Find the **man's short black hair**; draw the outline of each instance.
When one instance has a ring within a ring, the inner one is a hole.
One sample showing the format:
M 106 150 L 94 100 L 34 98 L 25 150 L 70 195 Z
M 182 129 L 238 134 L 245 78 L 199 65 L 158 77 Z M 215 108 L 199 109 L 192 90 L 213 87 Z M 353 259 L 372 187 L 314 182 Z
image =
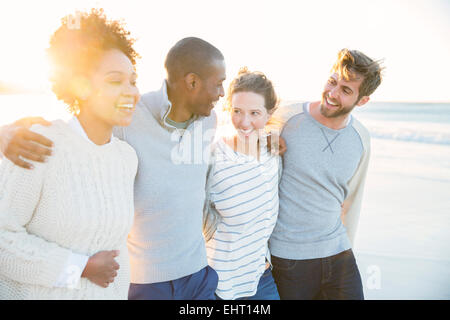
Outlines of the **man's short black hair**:
M 166 57 L 165 64 L 165 69 L 166 67 L 169 82 L 174 82 L 190 73 L 194 73 L 203 78 L 207 77 L 209 73 L 209 69 L 214 61 L 219 60 L 224 60 L 223 54 L 215 47 L 208 42 L 196 37 L 189 37 L 180 40 L 170 49 Z

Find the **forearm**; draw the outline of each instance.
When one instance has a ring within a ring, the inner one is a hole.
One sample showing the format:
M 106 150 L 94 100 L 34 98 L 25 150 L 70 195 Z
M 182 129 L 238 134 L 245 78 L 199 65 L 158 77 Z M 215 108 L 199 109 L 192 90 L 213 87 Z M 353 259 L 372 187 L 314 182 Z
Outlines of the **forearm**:
M 0 183 L 2 190 L 0 201 L 0 273 L 7 277 L 23 283 L 35 284 L 52 287 L 68 258 L 70 251 L 53 242 L 49 242 L 43 238 L 28 232 L 27 227 L 35 216 L 35 211 L 39 204 L 42 194 L 42 187 L 46 169 L 44 164 L 36 165 L 35 170 L 27 170 L 16 166 L 8 161 L 2 161 L 0 165 Z
M 287 122 L 294 116 L 302 112 L 302 103 L 294 103 L 294 104 L 279 106 L 271 117 L 268 123 L 267 122 L 266 130 L 270 132 L 270 131 L 274 131 L 280 133 Z
M 86 266 L 90 256 L 73 253 L 71 253 L 62 271 L 59 275 L 58 280 L 54 284 L 55 287 L 66 288 L 77 288 L 83 272 Z
M 55 243 L 48 242 L 41 238 L 30 234 L 24 231 L 20 232 L 9 230 L 3 227 L 0 231 L 0 273 L 9 278 L 21 283 L 39 285 L 47 287 L 53 287 L 56 281 L 71 253 L 70 251 L 59 246 Z
M 362 163 L 362 165 L 352 179 L 349 185 L 349 193 L 348 197 L 344 201 L 342 207 L 341 218 L 346 228 L 351 242 L 353 243 L 355 237 L 361 209 L 364 190 L 365 179 L 367 174 L 368 158 L 366 163 Z

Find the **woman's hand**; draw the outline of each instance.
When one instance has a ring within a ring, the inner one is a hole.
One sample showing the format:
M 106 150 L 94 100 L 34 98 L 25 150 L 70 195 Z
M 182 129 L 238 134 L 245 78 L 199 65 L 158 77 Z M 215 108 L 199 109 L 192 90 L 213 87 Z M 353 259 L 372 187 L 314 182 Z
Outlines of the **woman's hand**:
M 92 282 L 104 288 L 108 287 L 110 283 L 112 283 L 117 275 L 117 271 L 120 267 L 118 263 L 113 259 L 119 255 L 119 250 L 114 250 L 110 251 L 101 251 L 90 257 L 83 272 L 81 276 L 88 279 Z

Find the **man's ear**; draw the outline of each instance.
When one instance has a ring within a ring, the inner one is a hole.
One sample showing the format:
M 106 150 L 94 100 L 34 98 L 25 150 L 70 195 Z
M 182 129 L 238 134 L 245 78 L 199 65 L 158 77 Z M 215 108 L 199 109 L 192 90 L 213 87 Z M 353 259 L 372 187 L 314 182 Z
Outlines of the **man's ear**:
M 364 96 L 362 97 L 361 97 L 357 104 L 357 106 L 362 106 L 367 103 L 370 99 L 370 97 L 368 96 Z
M 195 90 L 196 86 L 197 88 L 199 84 L 199 78 L 197 74 L 193 73 L 189 73 L 184 77 L 184 81 L 186 89 L 189 91 Z

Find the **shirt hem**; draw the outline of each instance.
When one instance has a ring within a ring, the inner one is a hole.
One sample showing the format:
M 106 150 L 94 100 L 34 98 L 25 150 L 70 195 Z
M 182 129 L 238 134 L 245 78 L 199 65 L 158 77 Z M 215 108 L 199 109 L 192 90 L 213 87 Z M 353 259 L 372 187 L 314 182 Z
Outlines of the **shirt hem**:
M 309 243 L 295 243 L 282 240 L 271 239 L 269 243 L 270 252 L 274 256 L 285 259 L 302 260 L 324 258 L 332 256 L 340 253 L 351 248 L 351 244 L 346 233 L 330 240 L 320 241 Z
M 178 279 L 195 273 L 206 267 L 208 264 L 206 258 L 198 260 L 201 262 L 188 269 L 182 267 L 188 264 L 181 262 L 174 266 L 166 267 L 166 268 L 160 265 L 156 266 L 148 267 L 152 264 L 150 261 L 142 262 L 142 261 L 138 264 L 145 267 L 141 267 L 142 271 L 137 271 L 131 272 L 131 283 L 136 284 L 147 284 L 163 282 L 176 280 Z

